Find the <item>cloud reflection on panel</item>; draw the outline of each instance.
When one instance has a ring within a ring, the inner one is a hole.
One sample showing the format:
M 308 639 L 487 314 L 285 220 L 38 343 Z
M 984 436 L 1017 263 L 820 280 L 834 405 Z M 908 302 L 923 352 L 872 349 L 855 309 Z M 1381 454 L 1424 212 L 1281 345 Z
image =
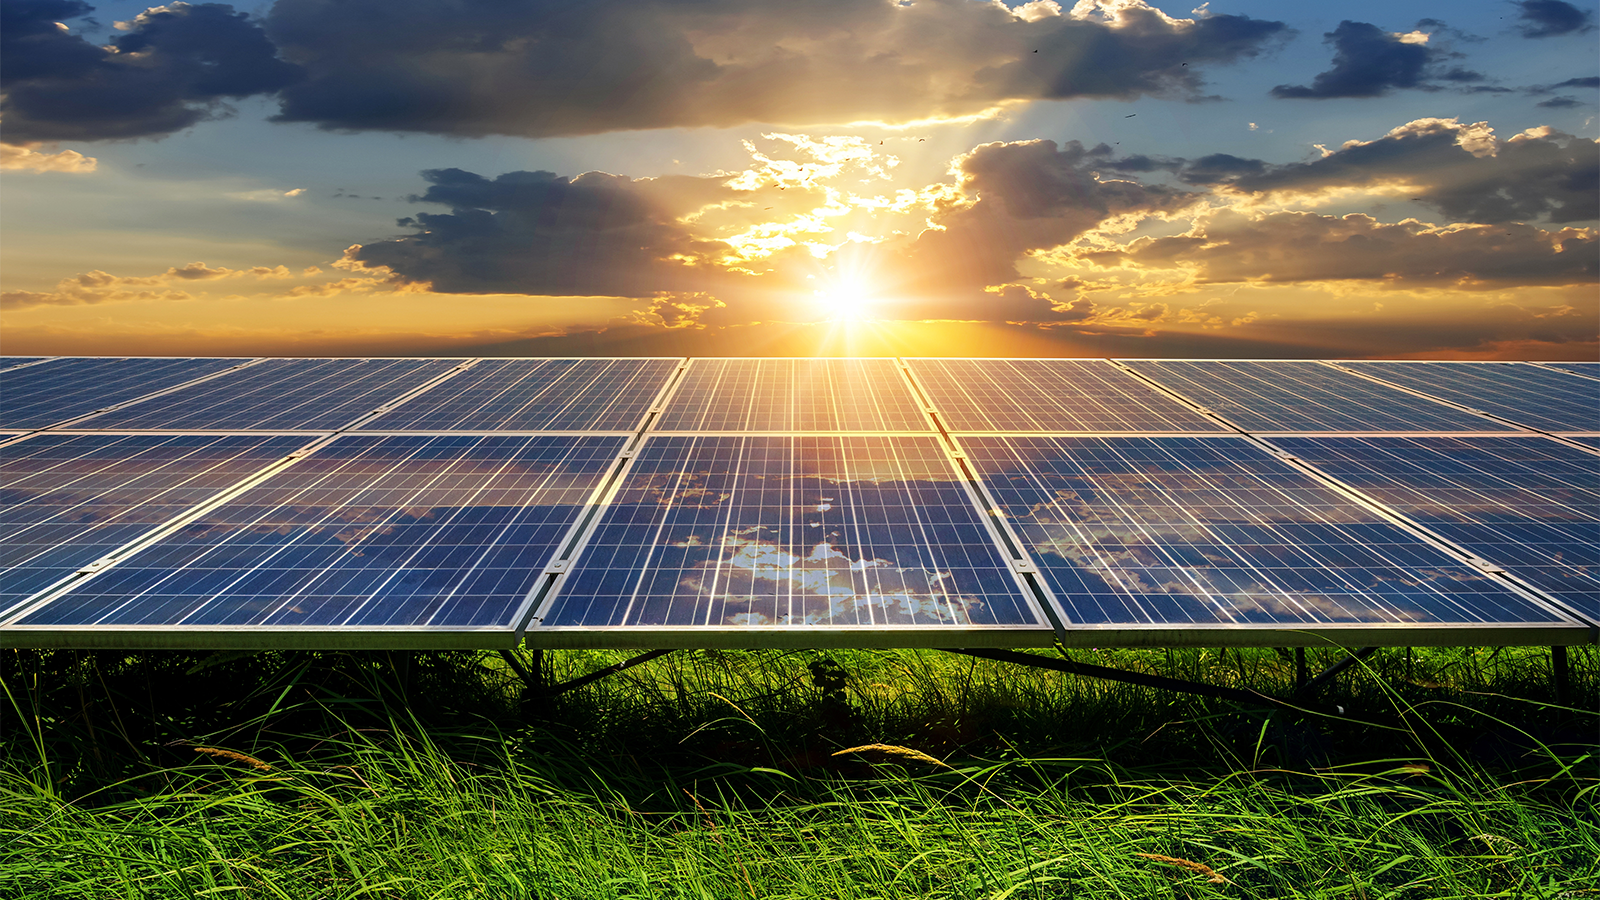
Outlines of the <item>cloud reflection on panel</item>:
M 546 626 L 956 626 L 1038 624 L 980 521 L 978 512 L 933 437 L 656 437 L 646 445 L 581 558 L 579 568 L 545 619 Z
M 1286 627 L 1339 624 L 1467 623 L 1481 621 L 1552 621 L 1551 616 L 1478 572 L 1414 538 L 1237 438 L 964 438 L 963 444 L 1038 562 L 1072 623 L 1083 625 L 1163 626 L 1268 625 Z

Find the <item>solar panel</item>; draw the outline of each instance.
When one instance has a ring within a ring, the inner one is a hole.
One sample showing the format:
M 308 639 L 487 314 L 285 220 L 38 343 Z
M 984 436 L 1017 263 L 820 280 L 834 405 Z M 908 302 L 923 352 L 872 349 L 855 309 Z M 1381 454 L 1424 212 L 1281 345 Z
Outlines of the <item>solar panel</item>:
M 680 361 L 674 359 L 487 359 L 362 426 L 370 430 L 483 431 L 634 431 Z
M 1247 431 L 1265 432 L 1284 431 L 1482 431 L 1509 430 L 1509 426 L 1367 380 L 1314 361 L 1127 360 L 1128 366 L 1229 419 Z
M 65 358 L 0 374 L 0 426 L 26 429 L 41 428 L 212 374 L 243 363 L 244 359 L 174 358 Z
M 1563 435 L 1566 439 L 1592 447 L 1600 449 L 1600 436 L 1590 435 Z
M 436 359 L 271 359 L 226 375 L 87 420 L 80 426 L 105 429 L 150 429 L 275 430 L 339 428 L 455 367 L 459 361 Z
M 1549 367 L 1572 373 L 1594 378 L 1600 378 L 1600 362 L 1586 361 L 1578 362 L 1550 362 L 1543 364 Z
M 1349 361 L 1340 363 L 1350 369 L 1470 407 L 1478 408 L 1526 426 L 1551 431 L 1600 431 L 1600 382 L 1540 367 L 1516 363 Z
M 88 629 L 118 626 L 162 626 L 165 630 L 316 629 L 354 632 L 345 645 L 397 626 L 443 630 L 496 629 L 508 639 L 530 589 L 624 443 L 626 436 L 397 436 L 347 435 L 339 438 L 147 549 L 82 581 L 70 591 L 22 617 L 7 628 Z
M 7 608 L 142 535 L 307 443 L 306 437 L 258 436 L 135 435 L 42 433 L 0 449 L 0 610 Z
M 1099 627 L 1169 631 L 1247 627 L 1296 630 L 1367 626 L 1425 629 L 1430 625 L 1560 624 L 1563 618 L 1408 533 L 1240 438 L 1160 437 L 994 437 L 963 437 L 964 450 L 1037 562 L 1061 607 L 1068 630 Z
M 907 361 L 947 429 L 958 432 L 1225 432 L 1227 428 L 1125 373 L 1104 360 L 952 359 L 922 358 Z
M 16 357 L 8 356 L 6 357 L 0 357 L 0 371 L 13 368 L 20 366 L 34 364 L 50 358 L 51 357 Z
M 541 613 L 545 627 L 763 628 L 910 627 L 948 632 L 990 626 L 1050 627 L 1040 611 L 1025 599 L 962 480 L 933 436 L 657 436 L 647 439 L 550 610 Z
M 694 359 L 654 427 L 666 431 L 928 431 L 932 429 L 894 360 L 877 358 L 853 359 L 706 359 Z
M 1600 457 L 1539 436 L 1522 437 L 1348 437 L 1274 438 L 1274 443 L 1479 556 L 1506 569 L 1594 619 L 1600 619 Z

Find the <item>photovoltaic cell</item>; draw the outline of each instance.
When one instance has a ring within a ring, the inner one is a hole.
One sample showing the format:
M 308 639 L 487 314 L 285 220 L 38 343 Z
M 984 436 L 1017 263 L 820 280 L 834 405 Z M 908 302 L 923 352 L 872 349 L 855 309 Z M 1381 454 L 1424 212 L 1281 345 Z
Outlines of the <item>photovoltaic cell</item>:
M 1544 364 L 1550 367 L 1577 374 L 1600 379 L 1600 362 L 1581 362 L 1551 362 Z
M 511 619 L 626 439 L 622 436 L 347 436 L 337 439 L 169 537 L 93 577 L 14 623 L 20 626 L 166 625 L 175 627 L 274 626 L 429 626 L 434 628 L 515 627 Z
M 81 567 L 95 561 L 306 444 L 306 437 L 132 435 L 43 433 L 0 449 L 0 610 L 26 598 Z
M 1361 361 L 1347 361 L 1340 363 L 1348 368 L 1403 386 L 1498 415 L 1520 424 L 1548 431 L 1600 431 L 1600 382 L 1532 365 L 1513 363 Z
M 153 429 L 274 430 L 339 428 L 453 368 L 457 361 L 436 359 L 274 359 L 85 421 L 81 427 L 103 429 Z
M 7 369 L 38 362 L 50 357 L 0 357 L 0 370 Z
M 907 361 L 948 430 L 959 432 L 1089 432 L 1153 431 L 1218 433 L 1226 430 L 1222 425 L 1196 412 L 1102 360 L 924 358 Z
M 186 358 L 63 358 L 39 365 L 0 374 L 0 427 L 40 428 L 212 374 L 242 363 L 242 359 Z
M 1247 431 L 1481 431 L 1512 430 L 1505 425 L 1343 372 L 1315 361 L 1230 361 L 1128 360 L 1126 365 L 1231 420 Z
M 967 455 L 1026 544 L 1064 611 L 1068 625 L 1174 628 L 1252 625 L 1293 629 L 1351 625 L 1423 626 L 1468 623 L 1556 623 L 1563 620 L 1474 569 L 1414 537 L 1240 438 L 1032 437 L 971 437 L 961 440 Z
M 928 626 L 1045 625 L 1039 613 L 1027 604 L 959 477 L 933 436 L 731 437 L 654 436 L 645 443 L 552 608 L 544 615 L 543 626 Z
M 1274 438 L 1274 443 L 1484 559 L 1501 566 L 1594 619 L 1600 619 L 1600 457 L 1541 437 L 1472 437 L 1360 438 L 1350 437 Z
M 1575 435 L 1573 436 L 1564 436 L 1569 440 L 1599 449 L 1600 449 L 1600 436 L 1586 435 Z
M 694 359 L 654 428 L 663 431 L 925 431 L 932 430 L 894 360 L 878 358 L 848 359 Z
M 362 426 L 363 430 L 512 431 L 632 431 L 639 427 L 645 413 L 678 364 L 678 359 L 487 359 Z

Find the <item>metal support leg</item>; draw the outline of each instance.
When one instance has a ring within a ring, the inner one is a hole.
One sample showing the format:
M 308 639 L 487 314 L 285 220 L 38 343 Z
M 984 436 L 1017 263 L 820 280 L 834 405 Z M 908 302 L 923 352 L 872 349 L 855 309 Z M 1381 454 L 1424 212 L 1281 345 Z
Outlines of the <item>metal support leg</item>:
M 1567 705 L 1569 694 L 1569 670 L 1567 646 L 1555 646 L 1551 648 L 1552 669 L 1556 700 L 1558 705 Z
M 534 650 L 533 671 L 526 668 L 512 651 L 503 649 L 498 652 L 508 665 L 524 683 L 531 692 L 542 693 L 544 689 L 542 674 L 542 651 Z

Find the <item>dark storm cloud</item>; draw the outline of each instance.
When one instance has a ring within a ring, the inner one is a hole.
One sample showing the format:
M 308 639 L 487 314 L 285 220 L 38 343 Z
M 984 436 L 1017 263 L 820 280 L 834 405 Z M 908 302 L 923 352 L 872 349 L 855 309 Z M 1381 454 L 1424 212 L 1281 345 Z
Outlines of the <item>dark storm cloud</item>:
M 1323 37 L 1336 48 L 1332 68 L 1315 76 L 1311 85 L 1278 85 L 1270 91 L 1273 97 L 1295 99 L 1317 99 L 1371 97 L 1381 96 L 1394 89 L 1428 87 L 1427 78 L 1436 77 L 1450 81 L 1469 81 L 1481 79 L 1481 74 L 1456 67 L 1444 72 L 1431 72 L 1432 68 L 1450 54 L 1422 43 L 1411 43 L 1368 23 L 1345 20 L 1333 31 Z
M 1327 216 L 1295 211 L 1256 216 L 1220 209 L 1197 218 L 1193 233 L 1174 237 L 1138 239 L 1130 244 L 1123 258 L 1136 265 L 1167 267 L 1185 265 L 1195 268 L 1198 280 L 1204 283 L 1256 282 L 1263 283 L 1365 281 L 1400 287 L 1433 286 L 1473 289 L 1521 285 L 1567 285 L 1592 283 L 1600 273 L 1600 245 L 1592 231 L 1573 229 L 1551 232 L 1524 225 L 1434 227 L 1412 220 L 1387 225 L 1365 215 Z
M 1542 38 L 1592 30 L 1592 12 L 1583 10 L 1561 0 L 1518 0 L 1515 5 L 1519 7 L 1520 31 L 1523 36 L 1529 38 Z
M 0 24 L 0 88 L 5 94 L 0 106 L 7 143 L 142 137 L 170 133 L 217 114 L 220 101 L 274 91 L 299 77 L 297 68 L 280 60 L 260 27 L 228 5 L 176 3 L 142 13 L 107 47 L 97 47 L 56 27 L 55 22 L 88 14 L 91 6 L 66 0 L 8 0 Z
M 1290 31 L 1281 23 L 1225 14 L 1175 20 L 1139 0 L 1097 0 L 1061 16 L 1041 7 L 1020 18 L 997 3 L 937 0 L 905 4 L 881 0 L 597 0 L 578 4 L 561 0 L 277 0 L 262 27 L 226 5 L 174 3 L 142 14 L 105 49 L 53 25 L 92 11 L 77 0 L 17 0 L 6 4 L 3 36 L 5 123 L 13 141 L 122 138 L 167 134 L 217 113 L 221 98 L 277 94 L 281 121 L 310 122 L 329 129 L 415 131 L 457 135 L 567 135 L 662 127 L 725 126 L 751 121 L 809 123 L 972 114 L 1010 100 L 1159 95 L 1202 99 L 1202 69 L 1256 55 Z
M 1282 23 L 1222 15 L 1176 21 L 1136 0 L 1089 4 L 1071 14 L 1020 18 L 1000 6 L 963 0 L 921 0 L 913 5 L 877 0 L 673 0 L 570 2 L 443 2 L 439 0 L 278 0 L 267 26 L 285 57 L 308 68 L 311 77 L 283 92 L 280 120 L 312 122 L 326 128 L 540 136 L 679 126 L 726 126 L 751 121 L 809 123 L 969 114 L 1005 100 L 1082 97 L 1131 97 L 1143 94 L 1197 95 L 1204 83 L 1197 70 L 1255 55 L 1288 30 Z
M 726 245 L 697 243 L 677 219 L 703 202 L 728 192 L 718 180 L 677 177 L 650 181 L 592 172 L 570 179 L 547 172 L 512 172 L 492 179 L 454 168 L 423 172 L 431 187 L 412 201 L 448 205 L 450 213 L 420 213 L 399 223 L 419 230 L 419 234 L 352 248 L 348 257 L 370 267 L 388 266 L 403 283 L 431 283 L 434 291 L 450 293 L 511 293 L 535 295 L 598 295 L 640 297 L 708 281 L 705 273 L 669 258 L 675 255 L 693 258 Z
M 104 54 L 102 50 L 79 38 L 63 32 L 55 23 L 87 15 L 93 7 L 77 0 L 11 0 L 0 8 L 0 81 L 8 85 L 16 80 L 47 77 L 70 78 L 83 74 L 94 67 Z
M 1423 119 L 1403 126 L 1372 142 L 1351 142 L 1323 158 L 1307 162 L 1245 170 L 1254 160 L 1232 162 L 1236 172 L 1214 177 L 1200 165 L 1212 156 L 1188 164 L 1180 177 L 1195 183 L 1223 184 L 1235 190 L 1253 193 L 1285 191 L 1315 192 L 1329 188 L 1376 186 L 1398 182 L 1414 186 L 1415 198 L 1440 210 L 1453 221 L 1487 223 L 1541 220 L 1559 223 L 1590 221 L 1600 216 L 1600 144 L 1546 128 L 1532 130 L 1500 141 L 1484 125 L 1464 125 L 1453 120 Z

